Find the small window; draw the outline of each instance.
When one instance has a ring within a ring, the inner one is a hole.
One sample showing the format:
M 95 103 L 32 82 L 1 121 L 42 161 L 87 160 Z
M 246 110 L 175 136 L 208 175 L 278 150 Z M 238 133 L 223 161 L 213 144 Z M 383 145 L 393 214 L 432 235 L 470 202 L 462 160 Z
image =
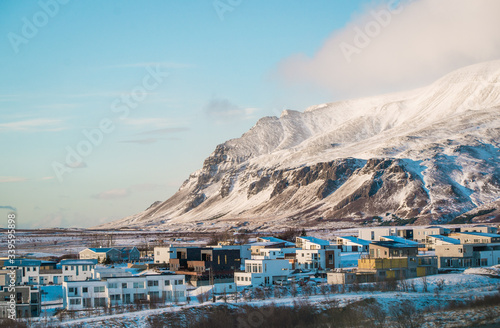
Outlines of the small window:
M 165 286 L 169 286 L 170 284 L 170 280 L 165 280 L 164 282 Z
M 88 287 L 83 287 L 82 290 L 83 293 L 87 293 L 88 291 Z
M 127 288 L 127 283 L 122 283 L 122 288 Z
M 106 292 L 105 291 L 105 287 L 103 286 L 95 286 L 94 289 L 94 293 Z

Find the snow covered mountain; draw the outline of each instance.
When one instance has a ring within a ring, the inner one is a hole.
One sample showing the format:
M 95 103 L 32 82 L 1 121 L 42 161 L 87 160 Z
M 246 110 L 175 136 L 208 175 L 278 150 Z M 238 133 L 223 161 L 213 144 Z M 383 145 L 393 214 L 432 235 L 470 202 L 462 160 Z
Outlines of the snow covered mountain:
M 157 202 L 141 213 L 100 226 L 100 228 L 115 228 L 119 227 L 204 230 L 233 228 L 258 229 L 279 229 L 292 226 L 342 227 L 397 218 L 405 219 L 416 218 L 416 223 L 446 222 L 460 214 L 479 208 L 487 208 L 500 198 L 500 60 L 471 66 L 452 72 L 429 86 L 412 91 L 313 106 L 302 112 L 286 110 L 278 117 L 265 117 L 241 137 L 217 146 L 214 152 L 206 159 L 202 168 L 190 175 L 175 195 L 163 202 Z

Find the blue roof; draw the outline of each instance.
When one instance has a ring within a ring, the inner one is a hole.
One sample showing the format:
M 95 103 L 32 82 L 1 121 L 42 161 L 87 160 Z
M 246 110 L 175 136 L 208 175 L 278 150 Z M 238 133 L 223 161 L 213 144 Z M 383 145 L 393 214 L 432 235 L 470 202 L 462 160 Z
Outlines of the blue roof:
M 487 233 L 475 232 L 461 232 L 461 234 L 476 235 L 476 236 L 487 237 L 500 237 L 500 235 L 498 234 Z
M 5 260 L 4 262 L 4 266 L 24 267 L 31 266 L 39 266 L 41 265 L 41 261 L 40 260 L 28 259 L 14 259 L 14 262 L 12 263 L 11 264 L 9 260 Z
M 370 244 L 388 248 L 417 248 L 417 245 L 410 244 L 406 244 L 393 241 L 375 241 Z
M 453 238 L 445 236 L 439 235 L 430 235 L 427 237 L 432 237 L 443 241 L 452 244 L 460 244 L 460 240 Z
M 61 260 L 60 263 L 62 265 L 94 265 L 98 263 L 97 259 L 64 259 L 66 260 Z
M 258 237 L 258 238 L 269 242 L 280 243 L 290 244 L 294 244 L 294 243 L 284 240 L 275 237 L 269 236 L 271 237 Z
M 418 245 L 419 243 L 415 241 L 409 240 L 405 238 L 397 236 L 381 236 L 386 239 L 387 239 L 400 243 L 410 245 Z
M 300 237 L 296 237 L 299 238 L 304 239 L 309 241 L 313 243 L 315 243 L 321 245 L 330 245 L 330 242 L 326 240 L 325 240 L 310 236 L 302 236 Z
M 115 249 L 113 248 L 87 248 L 90 250 L 97 253 L 105 253 L 110 252 L 108 251 Z
M 341 236 L 343 237 L 339 237 L 350 241 L 354 243 L 356 243 L 365 246 L 369 245 L 372 242 L 370 241 L 356 237 L 352 236 Z

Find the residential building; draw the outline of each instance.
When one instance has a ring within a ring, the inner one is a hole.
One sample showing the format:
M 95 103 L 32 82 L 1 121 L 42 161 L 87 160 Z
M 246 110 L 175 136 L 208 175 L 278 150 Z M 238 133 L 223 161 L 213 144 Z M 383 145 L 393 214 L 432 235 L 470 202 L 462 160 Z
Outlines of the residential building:
M 283 242 L 273 242 L 267 241 L 265 242 L 256 242 L 248 244 L 250 246 L 251 254 L 252 257 L 260 254 L 262 249 L 269 248 L 285 248 L 285 243 Z
M 299 249 L 295 248 L 261 248 L 260 250 L 260 254 L 256 255 L 254 255 L 250 258 L 255 259 L 284 259 L 295 258 L 296 251 Z
M 81 260 L 76 259 L 72 260 L 62 260 L 60 263 L 62 270 L 63 281 L 70 281 L 92 279 L 92 271 L 95 267 L 97 263 L 96 259 L 85 260 Z
M 468 243 L 464 244 L 440 245 L 435 246 L 435 253 L 438 258 L 438 265 L 440 269 L 446 270 L 461 268 L 465 268 L 487 266 L 491 266 L 500 264 L 500 243 L 492 244 L 475 244 Z
M 78 310 L 91 307 L 110 306 L 118 306 L 146 301 L 163 302 L 186 301 L 186 288 L 183 275 L 167 274 L 156 274 L 154 275 L 149 275 L 126 277 L 116 277 L 99 280 L 75 281 L 71 281 L 63 282 L 63 305 L 66 310 Z
M 427 236 L 432 235 L 448 235 L 450 232 L 450 230 L 439 226 L 428 226 L 430 227 L 420 228 L 415 228 L 414 231 L 414 240 L 421 243 L 425 243 L 426 239 Z
M 498 232 L 498 228 L 496 227 L 484 225 L 474 225 L 476 226 L 466 227 L 461 227 L 460 232 L 477 232 L 491 234 L 497 234 Z
M 418 252 L 418 247 L 414 245 L 405 244 L 392 241 L 379 241 L 377 242 L 372 242 L 369 247 L 369 255 L 365 256 L 358 260 L 358 274 L 371 274 L 375 275 L 375 280 L 383 280 L 389 278 L 401 279 L 402 278 L 409 278 L 437 273 L 437 269 L 438 265 L 436 256 L 417 256 Z
M 124 262 L 135 262 L 140 260 L 141 254 L 139 250 L 135 247 L 126 247 L 119 249 L 119 250 L 121 254 L 121 260 Z
M 118 267 L 119 268 L 111 267 L 113 268 L 105 267 L 96 267 L 92 269 L 92 279 L 100 279 L 118 277 L 127 277 L 132 276 L 132 273 L 126 271 L 122 268 Z
M 296 245 L 292 242 L 290 242 L 285 240 L 270 236 L 266 237 L 257 237 L 256 240 L 258 242 L 268 242 L 277 243 L 275 244 L 283 243 L 284 245 L 284 247 L 295 247 Z
M 1 290 L 2 286 L 7 286 L 11 284 L 16 285 L 20 285 L 22 281 L 22 271 L 21 267 L 16 269 L 0 269 L 0 288 Z
M 455 245 L 460 244 L 460 240 L 446 236 L 438 235 L 428 235 L 430 236 L 426 236 L 426 240 L 425 243 L 428 249 L 431 250 L 435 248 L 435 246 L 446 245 Z
M 289 260 L 283 259 L 262 259 L 258 260 L 254 259 L 250 259 L 245 262 L 245 272 L 234 272 L 234 281 L 237 286 L 245 286 L 249 285 L 256 286 L 268 286 L 286 281 L 290 273 L 291 265 Z
M 296 249 L 296 259 L 295 268 L 297 269 L 314 270 L 318 271 L 322 270 L 338 268 L 340 267 L 340 256 L 341 250 L 334 248 L 328 248 L 324 249 Z
M 247 244 L 243 245 L 220 245 L 212 246 L 212 248 L 217 249 L 224 249 L 239 250 L 240 253 L 241 265 L 243 265 L 246 259 L 251 259 L 251 248 L 250 244 Z
M 361 239 L 372 241 L 380 241 L 380 237 L 385 236 L 397 236 L 398 234 L 398 228 L 396 227 L 378 227 L 374 228 L 365 228 L 359 229 L 359 233 L 358 234 Z
M 330 242 L 326 240 L 320 239 L 315 237 L 307 236 L 299 236 L 301 237 L 296 237 L 296 242 L 295 244 L 297 248 L 300 248 L 304 250 L 323 249 L 328 248 L 326 247 L 330 246 Z
M 22 271 L 21 280 L 21 284 L 26 285 L 36 285 L 40 283 L 39 279 L 40 267 L 42 262 L 39 260 L 25 259 L 21 258 L 19 259 L 15 259 L 12 263 L 8 262 L 4 263 L 4 267 L 19 267 Z
M 340 245 L 341 247 L 342 252 L 368 252 L 368 247 L 370 243 L 370 241 L 359 238 L 352 236 L 343 236 L 341 237 L 337 237 L 337 245 Z
M 103 263 L 104 261 L 117 262 L 122 261 L 122 255 L 120 251 L 114 248 L 105 248 L 99 247 L 101 248 L 88 248 L 83 250 L 79 252 L 79 259 L 96 259 L 99 263 Z
M 39 290 L 32 286 L 16 286 L 14 292 L 8 290 L 8 288 L 3 288 L 0 292 L 0 318 L 8 318 L 11 313 L 12 308 L 11 304 L 15 304 L 15 312 L 17 318 L 23 318 L 36 317 L 40 316 L 41 310 L 41 300 Z
M 451 234 L 451 238 L 452 237 L 459 240 L 461 244 L 476 244 L 483 243 L 481 244 L 492 243 L 500 243 L 500 235 L 496 234 L 487 233 L 473 232 L 458 232 L 460 233 L 455 233 Z
M 461 244 L 450 244 L 446 245 L 435 245 L 435 253 L 438 258 L 438 269 L 447 269 L 466 268 L 478 266 L 474 253 L 472 244 L 467 245 Z

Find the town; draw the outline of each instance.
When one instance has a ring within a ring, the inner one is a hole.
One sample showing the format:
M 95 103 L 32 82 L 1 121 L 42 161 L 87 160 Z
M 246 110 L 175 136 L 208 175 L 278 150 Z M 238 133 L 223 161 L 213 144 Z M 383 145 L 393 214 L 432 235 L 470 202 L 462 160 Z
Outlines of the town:
M 59 261 L 40 258 L 17 258 L 13 261 L 0 257 L 0 318 L 8 318 L 13 310 L 17 319 L 36 320 L 55 318 L 70 320 L 88 316 L 90 310 L 95 310 L 95 316 L 171 306 L 181 306 L 194 303 L 239 302 L 250 299 L 277 299 L 289 296 L 334 295 L 345 291 L 384 286 L 386 290 L 401 288 L 406 291 L 414 289 L 417 278 L 425 289 L 427 276 L 463 273 L 480 267 L 488 270 L 472 272 L 497 277 L 500 272 L 500 237 L 497 225 L 480 225 L 428 226 L 424 227 L 392 226 L 352 229 L 347 232 L 333 231 L 330 238 L 308 236 L 305 230 L 269 236 L 258 236 L 250 238 L 224 238 L 216 243 L 196 246 L 180 242 L 143 249 L 136 247 L 91 247 L 80 250 L 77 258 L 66 258 Z M 491 289 L 500 287 L 497 282 Z

